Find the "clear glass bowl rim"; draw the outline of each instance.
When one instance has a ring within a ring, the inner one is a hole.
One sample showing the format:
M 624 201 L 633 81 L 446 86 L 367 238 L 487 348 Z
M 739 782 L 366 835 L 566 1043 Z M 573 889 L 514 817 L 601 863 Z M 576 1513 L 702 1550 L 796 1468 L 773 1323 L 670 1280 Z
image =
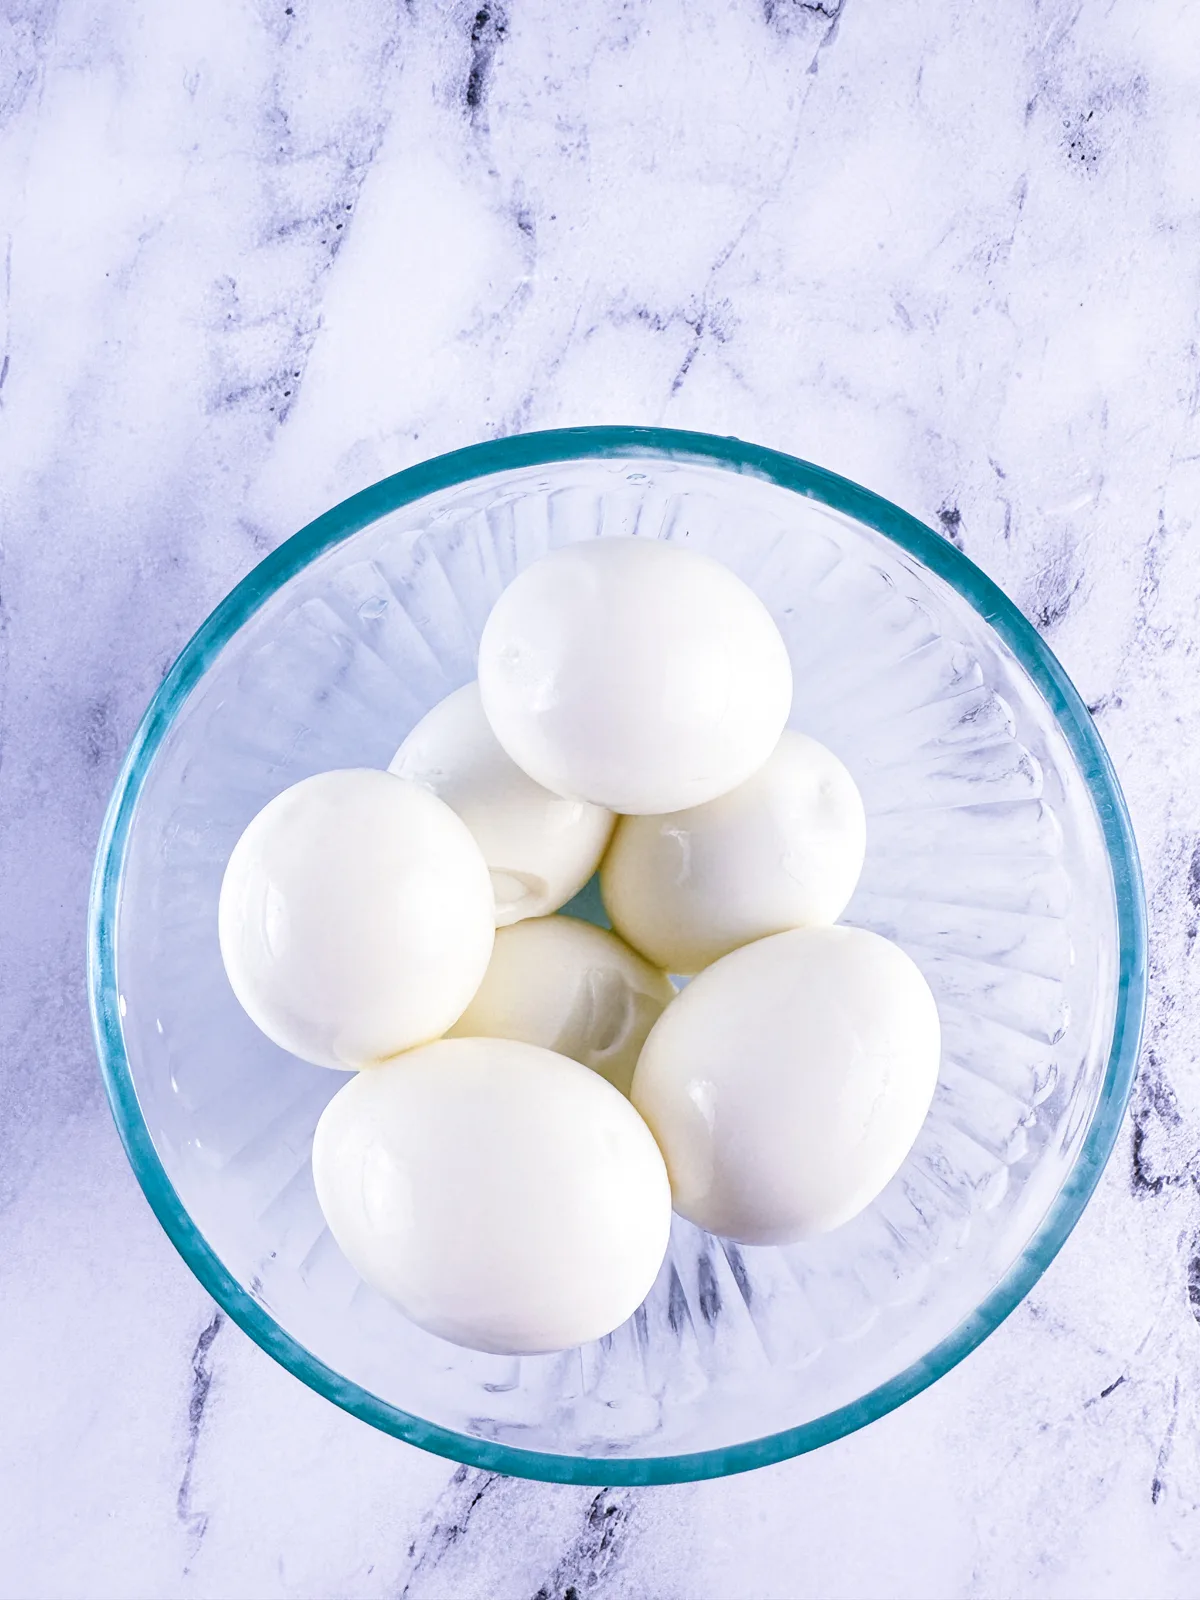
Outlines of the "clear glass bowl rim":
M 126 1153 L 150 1205 L 174 1246 L 208 1293 L 259 1346 L 307 1385 L 360 1419 L 411 1444 L 474 1467 L 538 1480 L 609 1486 L 661 1484 L 717 1477 L 778 1462 L 841 1438 L 890 1411 L 940 1378 L 979 1345 L 1014 1309 L 1050 1264 L 1083 1211 L 1115 1144 L 1135 1076 L 1146 994 L 1145 904 L 1138 855 L 1128 811 L 1105 747 L 1081 698 L 1054 654 L 1019 610 L 963 552 L 899 507 L 836 474 L 786 454 L 728 437 L 655 427 L 592 426 L 513 435 L 453 451 L 399 472 L 353 495 L 307 525 L 260 562 L 214 610 L 183 650 L 144 715 L 119 774 L 101 831 L 89 902 L 88 985 L 94 1035 L 108 1099 Z M 1111 1047 L 1100 1095 L 1076 1163 L 1032 1240 L 1004 1279 L 952 1333 L 901 1373 L 854 1401 L 802 1425 L 726 1448 L 649 1458 L 586 1458 L 537 1452 L 458 1434 L 394 1407 L 339 1375 L 286 1333 L 228 1272 L 188 1215 L 162 1166 L 138 1103 L 123 1040 L 116 983 L 115 926 L 124 859 L 140 790 L 164 738 L 191 691 L 228 640 L 273 593 L 318 556 L 389 512 L 436 492 L 493 474 L 580 459 L 625 457 L 682 460 L 756 476 L 854 518 L 896 544 L 956 590 L 1004 641 L 1043 694 L 1089 787 L 1105 840 L 1114 882 L 1119 940 L 1118 991 Z

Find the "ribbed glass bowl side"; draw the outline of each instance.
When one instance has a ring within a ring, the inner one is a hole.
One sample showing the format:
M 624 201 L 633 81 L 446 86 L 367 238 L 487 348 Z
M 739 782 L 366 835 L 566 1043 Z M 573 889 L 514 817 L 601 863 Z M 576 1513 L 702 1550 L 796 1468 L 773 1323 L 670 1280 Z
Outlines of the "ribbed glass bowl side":
M 661 430 L 598 429 L 519 437 L 444 457 L 374 486 L 289 540 L 233 592 L 184 651 L 139 729 L 106 819 L 93 890 L 90 975 L 97 1039 L 113 1110 L 139 1179 L 169 1234 L 204 1284 L 254 1338 L 305 1381 L 377 1426 L 461 1460 L 534 1477 L 610 1483 L 669 1481 L 739 1470 L 811 1448 L 878 1416 L 947 1370 L 1003 1318 L 1051 1259 L 1082 1208 L 1114 1140 L 1132 1079 L 1145 985 L 1141 890 L 1128 820 L 1102 744 L 1059 665 L 1020 615 L 965 557 L 894 507 L 819 469 L 747 445 Z M 906 1169 L 863 1219 L 825 1240 L 790 1251 L 737 1251 L 679 1223 L 666 1269 L 643 1311 L 608 1341 L 559 1357 L 513 1363 L 469 1355 L 421 1334 L 357 1283 L 321 1224 L 306 1163 L 313 1124 L 340 1078 L 273 1051 L 239 1013 L 222 978 L 212 929 L 221 868 L 238 831 L 268 796 L 308 772 L 343 764 L 381 765 L 426 707 L 472 675 L 475 644 L 491 601 L 516 570 L 553 544 L 612 533 L 685 540 L 738 569 L 775 612 L 798 675 L 794 723 L 824 739 L 848 762 L 867 798 L 872 844 L 862 886 L 847 918 L 897 937 L 926 969 L 946 1018 L 946 1056 L 934 1114 Z

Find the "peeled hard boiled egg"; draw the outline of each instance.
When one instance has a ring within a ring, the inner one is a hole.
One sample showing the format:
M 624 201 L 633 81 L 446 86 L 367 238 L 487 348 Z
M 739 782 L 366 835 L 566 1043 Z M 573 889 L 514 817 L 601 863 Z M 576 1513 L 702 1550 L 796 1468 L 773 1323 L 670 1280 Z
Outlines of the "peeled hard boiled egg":
M 500 596 L 482 632 L 478 678 L 484 711 L 500 743 L 521 769 L 553 792 L 625 813 L 663 813 L 702 803 L 739 785 L 767 759 L 777 742 L 791 707 L 792 679 L 787 650 L 766 608 L 747 586 L 724 566 L 694 551 L 653 539 L 605 537 L 559 548 L 526 568 Z
M 865 850 L 865 816 L 859 792 L 845 767 L 820 742 L 786 729 L 769 760 L 738 788 L 703 805 L 662 815 L 622 817 L 600 873 L 603 899 L 615 929 L 641 953 L 665 970 L 694 974 L 737 947 L 788 928 L 833 923 L 849 903 L 860 874 Z
M 865 1208 L 900 1168 L 928 1112 L 939 1072 L 940 1030 L 935 1000 L 916 965 L 894 943 L 851 927 L 821 927 L 779 933 L 728 954 L 692 980 L 651 1030 L 634 1076 L 631 1098 L 658 1140 L 669 1169 L 675 1210 L 702 1228 L 747 1244 L 783 1244 L 836 1228 Z
M 670 1226 L 670 1192 L 663 1160 L 648 1129 L 626 1099 L 596 1074 L 562 1056 L 526 1043 L 494 1039 L 452 1039 L 435 1042 L 360 1074 L 338 1091 L 320 1118 L 312 1151 L 317 1198 L 334 1238 L 359 1273 L 423 1329 L 455 1343 L 494 1353 L 529 1354 L 563 1349 L 601 1337 L 626 1321 L 650 1290 L 665 1254 Z
M 667 976 L 649 964 L 612 933 L 571 917 L 553 916 L 525 921 L 498 931 L 490 965 L 476 996 L 450 1032 L 450 1036 L 480 1036 L 518 1040 L 552 1049 L 596 1071 L 626 1094 L 647 1034 L 675 992 Z
M 422 719 L 403 742 L 388 770 L 427 788 L 444 800 L 469 827 L 490 869 L 496 901 L 495 919 L 498 927 L 552 912 L 572 898 L 594 873 L 611 835 L 614 819 L 609 811 L 582 801 L 560 798 L 527 776 L 500 747 L 483 711 L 477 682 L 449 694 Z
M 352 769 L 327 772 L 301 781 L 274 798 L 251 822 L 234 848 L 223 879 L 219 905 L 219 945 L 232 989 L 251 1019 L 277 1044 L 310 1062 L 335 1068 L 357 1068 L 436 1037 L 455 1021 L 475 993 L 490 958 L 494 935 L 492 887 L 486 864 L 466 825 L 433 793 L 383 771 Z

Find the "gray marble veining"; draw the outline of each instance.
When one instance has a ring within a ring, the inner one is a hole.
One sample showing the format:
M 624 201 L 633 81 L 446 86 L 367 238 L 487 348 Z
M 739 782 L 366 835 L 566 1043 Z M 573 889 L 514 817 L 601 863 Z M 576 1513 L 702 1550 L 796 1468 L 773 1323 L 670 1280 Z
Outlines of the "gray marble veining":
M 1195 980 L 1200 914 L 1200 534 L 1200 14 L 1184 0 L 1023 0 L 991 9 L 962 0 L 589 0 L 589 4 L 224 0 L 188 8 L 131 0 L 5 0 L 0 9 L 0 1224 L 2 1411 L 0 1593 L 15 1596 L 711 1597 L 1194 1596 L 1200 1556 L 1200 1013 Z M 306 519 L 380 475 L 462 443 L 525 428 L 598 421 L 665 423 L 754 438 L 846 472 L 940 528 L 999 581 L 1045 633 L 1093 708 L 1126 788 L 1143 851 L 1154 936 L 1149 1027 L 1131 1117 L 1095 1199 L 1056 1264 L 1010 1321 L 955 1372 L 894 1415 L 818 1454 L 731 1481 L 646 1491 L 551 1488 L 463 1470 L 377 1435 L 296 1384 L 217 1313 L 165 1241 L 126 1168 L 94 1070 L 83 983 L 83 923 L 92 848 L 120 755 L 150 694 L 185 639 L 234 581 Z

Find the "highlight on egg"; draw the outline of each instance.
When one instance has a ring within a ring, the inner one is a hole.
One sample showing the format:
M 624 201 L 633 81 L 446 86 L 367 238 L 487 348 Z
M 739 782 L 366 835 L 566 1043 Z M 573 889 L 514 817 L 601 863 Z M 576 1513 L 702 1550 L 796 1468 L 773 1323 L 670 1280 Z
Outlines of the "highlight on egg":
M 662 815 L 621 818 L 601 872 L 602 899 L 615 928 L 628 943 L 661 968 L 681 974 L 694 974 L 739 946 L 790 928 L 833 923 L 845 909 L 857 884 L 865 855 L 866 821 L 859 790 L 843 764 L 817 740 L 788 729 L 763 767 L 735 789 L 703 805 Z
M 275 797 L 250 822 L 231 853 L 219 895 L 218 934 L 225 970 L 236 997 L 257 1026 L 278 1045 L 307 1061 L 333 1068 L 357 1068 L 436 1037 L 452 1025 L 473 997 L 486 970 L 494 939 L 493 892 L 485 860 L 466 826 L 445 803 L 424 788 L 382 771 L 345 768 L 306 778 Z
M 478 992 L 448 1035 L 515 1039 L 552 1049 L 594 1070 L 626 1094 L 646 1036 L 676 992 L 667 976 L 627 946 L 617 935 L 570 916 L 558 915 L 524 921 L 497 932 L 492 958 Z
M 556 795 L 525 774 L 501 748 L 484 714 L 477 682 L 472 682 L 451 693 L 423 717 L 400 746 L 388 770 L 427 788 L 448 804 L 468 827 L 483 853 L 492 877 L 497 927 L 552 913 L 572 898 L 593 875 L 610 839 L 615 817 L 602 807 Z
M 650 539 L 605 536 L 558 548 L 523 570 L 497 599 L 480 638 L 478 676 L 483 708 L 497 739 L 519 768 L 553 792 L 621 813 L 664 813 L 703 803 L 743 783 L 771 755 L 790 712 L 792 681 L 789 657 L 777 627 L 761 600 L 729 568 L 687 547 Z
M 670 1189 L 662 1157 L 648 1128 L 626 1099 L 598 1074 L 549 1050 L 507 1039 L 440 1040 L 357 1075 L 335 1094 L 319 1120 L 312 1155 L 317 1197 L 333 1237 L 360 1275 L 423 1329 L 453 1343 L 491 1353 L 529 1355 L 568 1348 L 605 1336 L 632 1315 L 654 1283 L 666 1251 L 670 1227 Z
M 940 1065 L 940 1027 L 935 1001 L 918 967 L 896 944 L 863 929 L 839 926 L 786 931 L 737 949 L 697 975 L 659 1019 L 645 1042 L 630 1094 L 655 1136 L 668 1164 L 675 1210 L 702 1229 L 747 1244 L 785 1244 L 835 1229 L 862 1211 L 896 1174 L 913 1144 L 931 1105 Z

